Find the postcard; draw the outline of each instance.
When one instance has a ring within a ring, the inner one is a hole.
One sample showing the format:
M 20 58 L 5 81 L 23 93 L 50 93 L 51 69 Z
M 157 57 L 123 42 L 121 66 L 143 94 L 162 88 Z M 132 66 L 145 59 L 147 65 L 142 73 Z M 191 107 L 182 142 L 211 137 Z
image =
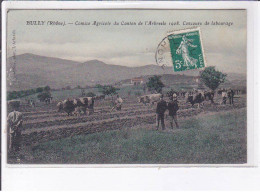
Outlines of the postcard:
M 247 58 L 248 32 L 247 9 L 175 9 L 125 8 L 112 9 L 90 8 L 82 9 L 27 9 L 23 8 L 9 9 L 6 14 L 6 45 L 4 73 L 5 85 L 4 91 L 6 108 L 4 113 L 5 127 L 3 134 L 5 140 L 6 162 L 9 167 L 40 164 L 55 165 L 142 165 L 168 166 L 181 165 L 210 165 L 219 166 L 223 165 L 246 166 L 250 165 L 248 145 L 254 140 L 249 140 L 248 115 L 248 65 Z

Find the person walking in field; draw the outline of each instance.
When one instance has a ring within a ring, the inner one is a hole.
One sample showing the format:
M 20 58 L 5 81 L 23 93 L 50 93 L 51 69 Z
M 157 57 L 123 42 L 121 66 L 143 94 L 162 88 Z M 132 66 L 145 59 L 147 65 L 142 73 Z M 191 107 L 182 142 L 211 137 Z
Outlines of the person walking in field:
M 170 119 L 170 123 L 172 130 L 173 128 L 173 120 L 175 123 L 177 128 L 179 128 L 178 122 L 177 119 L 177 112 L 179 109 L 177 98 L 178 97 L 173 95 L 173 97 L 171 97 L 169 103 L 168 102 L 168 107 Z
M 226 104 L 226 102 L 228 95 L 226 90 L 223 90 L 222 93 L 222 103 L 220 104 Z
M 23 119 L 23 115 L 21 112 L 17 111 L 17 108 L 14 108 L 14 111 L 13 111 L 8 114 L 7 121 L 8 141 L 7 139 L 8 147 L 8 151 L 11 152 L 18 152 L 20 151 L 21 143 L 21 136 Z
M 164 116 L 165 112 L 167 109 L 168 108 L 167 105 L 166 101 L 163 99 L 163 95 L 161 95 L 160 99 L 157 104 L 156 110 L 157 118 L 157 130 L 159 129 L 159 125 L 161 121 L 162 130 L 165 130 Z

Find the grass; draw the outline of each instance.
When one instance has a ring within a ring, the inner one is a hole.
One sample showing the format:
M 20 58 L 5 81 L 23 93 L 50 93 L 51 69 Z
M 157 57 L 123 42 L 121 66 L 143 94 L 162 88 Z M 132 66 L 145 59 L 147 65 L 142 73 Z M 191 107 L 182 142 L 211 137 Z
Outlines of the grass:
M 172 133 L 152 130 L 147 130 L 146 128 L 124 129 L 120 131 L 109 131 L 86 135 L 79 136 L 42 143 L 31 148 L 23 148 L 25 159 L 24 163 L 53 163 L 78 164 L 82 163 L 87 164 L 176 164 L 235 164 L 246 163 L 247 154 L 246 135 L 246 109 L 241 109 L 231 112 L 219 113 L 212 115 L 202 115 L 186 120 L 180 122 L 181 128 Z

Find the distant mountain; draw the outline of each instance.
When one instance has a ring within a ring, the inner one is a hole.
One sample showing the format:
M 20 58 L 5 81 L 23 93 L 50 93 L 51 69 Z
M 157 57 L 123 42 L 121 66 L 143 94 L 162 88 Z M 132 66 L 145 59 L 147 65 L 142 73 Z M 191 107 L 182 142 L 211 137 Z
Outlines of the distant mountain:
M 117 65 L 107 64 L 101 61 L 93 60 L 82 63 L 74 61 L 57 58 L 41 56 L 28 53 L 20 55 L 17 55 L 15 60 L 16 62 L 16 70 L 15 70 L 17 81 L 11 85 L 8 83 L 8 90 L 20 90 L 40 87 L 48 85 L 52 88 L 60 88 L 68 86 L 74 87 L 78 85 L 83 86 L 89 85 L 104 84 L 112 84 L 121 80 L 132 79 L 130 78 L 151 75 L 161 75 L 165 74 L 174 75 L 178 75 L 173 71 L 172 67 L 166 67 L 163 70 L 160 66 L 154 65 L 149 65 L 138 67 L 129 67 Z M 199 71 L 187 71 L 180 74 L 191 76 L 197 76 Z M 11 69 L 10 68 L 10 64 L 14 62 L 9 58 L 7 61 L 7 70 Z

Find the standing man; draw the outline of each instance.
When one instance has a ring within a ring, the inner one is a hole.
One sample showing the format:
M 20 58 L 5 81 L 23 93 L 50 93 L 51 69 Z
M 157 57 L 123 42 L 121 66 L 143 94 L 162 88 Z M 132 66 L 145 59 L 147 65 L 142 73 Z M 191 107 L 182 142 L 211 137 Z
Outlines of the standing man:
M 234 98 L 234 94 L 235 94 L 233 90 L 230 88 L 229 87 L 228 95 L 230 106 L 232 104 L 233 105 L 234 104 L 233 100 Z
M 161 121 L 162 129 L 163 130 L 165 130 L 164 115 L 164 114 L 167 109 L 167 104 L 165 100 L 163 99 L 163 95 L 161 95 L 159 102 L 158 101 L 156 110 L 157 118 L 157 131 L 159 128 L 159 124 Z
M 22 127 L 23 117 L 22 113 L 17 111 L 17 108 L 14 108 L 14 111 L 13 111 L 8 114 L 7 121 L 8 139 L 8 151 L 11 152 L 13 151 L 18 152 L 20 151 L 21 143 L 21 137 Z
M 179 128 L 179 126 L 177 120 L 177 112 L 179 109 L 177 98 L 177 96 L 174 96 L 170 98 L 170 102 L 168 103 L 168 107 L 170 119 L 171 128 L 173 129 L 173 120 L 175 123 L 177 128 Z
M 226 104 L 227 96 L 227 91 L 224 89 L 222 92 L 222 103 L 220 104 Z
M 89 106 L 88 104 L 89 114 L 93 114 L 94 112 L 94 104 L 95 100 L 94 102 L 94 97 L 90 97 L 89 99 L 88 97 L 88 102 Z

